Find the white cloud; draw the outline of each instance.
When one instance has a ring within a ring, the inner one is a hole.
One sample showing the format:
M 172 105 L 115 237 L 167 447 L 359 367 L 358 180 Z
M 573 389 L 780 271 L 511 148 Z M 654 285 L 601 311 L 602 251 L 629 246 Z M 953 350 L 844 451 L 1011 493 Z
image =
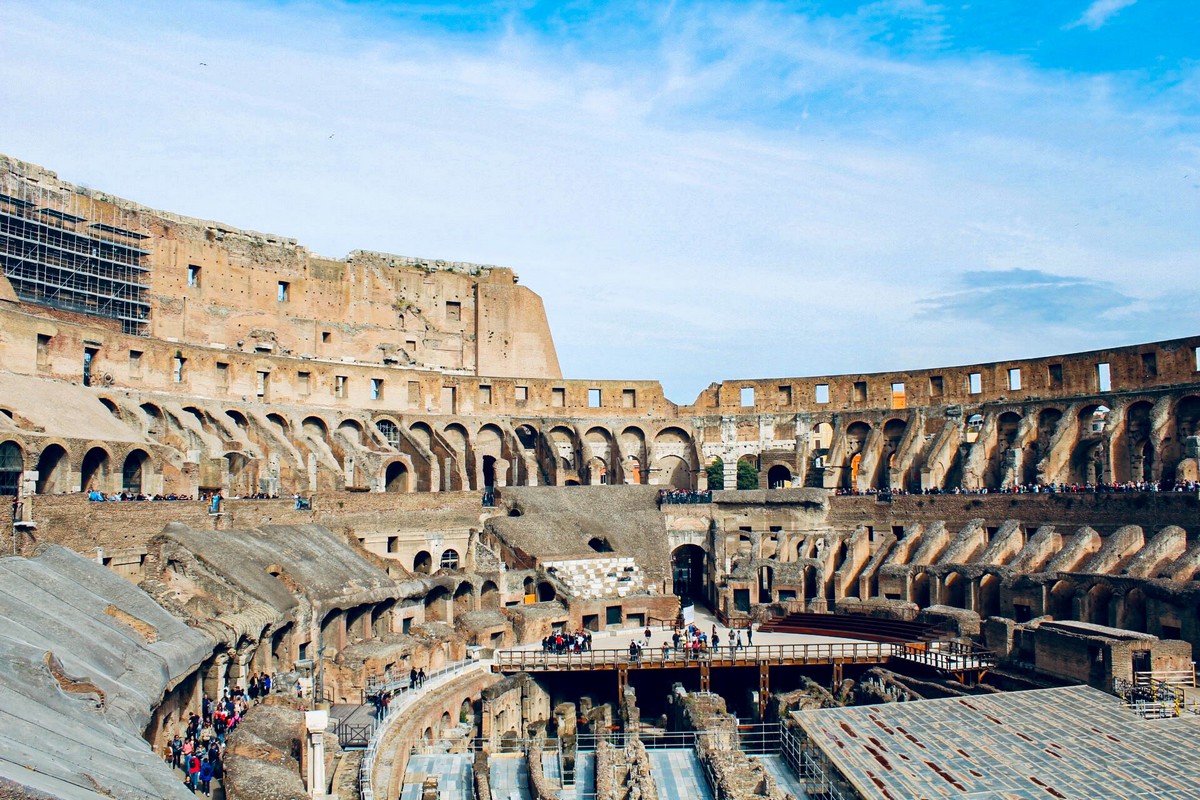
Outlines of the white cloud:
M 1097 30 L 1102 27 L 1114 16 L 1122 10 L 1135 4 L 1138 0 L 1094 0 L 1078 19 L 1066 26 L 1068 28 L 1085 27 L 1091 30 Z

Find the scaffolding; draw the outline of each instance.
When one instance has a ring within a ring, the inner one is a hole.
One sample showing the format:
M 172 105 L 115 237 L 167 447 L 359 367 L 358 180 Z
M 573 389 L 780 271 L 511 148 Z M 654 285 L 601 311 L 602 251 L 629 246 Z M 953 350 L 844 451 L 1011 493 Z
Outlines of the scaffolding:
M 68 189 L 52 188 L 10 172 L 0 177 L 0 263 L 19 300 L 119 321 L 123 332 L 146 336 L 151 308 L 145 298 L 150 252 L 141 245 L 150 235 L 135 230 L 136 214 Z

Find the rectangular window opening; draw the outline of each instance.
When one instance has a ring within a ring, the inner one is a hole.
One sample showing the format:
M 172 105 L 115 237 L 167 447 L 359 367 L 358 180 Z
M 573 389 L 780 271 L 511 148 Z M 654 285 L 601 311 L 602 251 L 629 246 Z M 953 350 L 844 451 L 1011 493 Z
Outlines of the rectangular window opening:
M 906 409 L 906 391 L 904 382 L 891 383 L 892 399 L 892 409 Z
M 588 408 L 600 408 L 602 404 L 601 390 L 598 388 L 590 388 L 588 391 Z
M 1020 368 L 1011 368 L 1007 370 L 1008 382 L 1008 388 L 1013 391 L 1021 389 L 1021 372 Z
M 384 380 L 373 377 L 370 381 L 370 398 L 373 400 L 379 400 L 383 399 Z
M 331 342 L 332 335 L 330 331 L 321 331 L 321 342 L 326 344 Z
M 817 384 L 815 388 L 815 402 L 819 404 L 826 404 L 830 402 L 830 386 L 827 384 Z
M 308 372 L 297 372 L 297 377 L 298 391 L 301 396 L 307 396 L 310 392 L 310 386 L 311 374 Z
M 1097 381 L 1099 391 L 1104 392 L 1111 391 L 1111 373 L 1110 364 L 1106 362 L 1096 364 Z
M 492 401 L 492 387 L 489 385 L 481 385 L 479 388 L 479 396 L 478 403 L 481 405 L 490 405 Z
M 624 389 L 622 393 L 622 408 L 636 408 L 636 389 Z
M 131 378 L 139 378 L 142 374 L 142 361 L 143 351 L 129 350 L 129 374 Z
M 187 359 L 178 355 L 173 358 L 173 381 L 176 383 L 183 383 L 185 376 L 186 363 Z
M 528 399 L 528 386 L 515 386 L 515 400 L 518 402 L 526 402 Z
M 565 388 L 552 388 L 552 400 L 551 405 L 554 407 L 565 407 Z
M 853 392 L 853 398 L 855 402 L 865 402 L 868 396 L 867 387 L 867 383 L 864 381 L 859 381 L 854 383 Z
M 280 302 L 286 302 L 289 300 L 290 288 L 289 282 L 279 281 L 277 285 L 277 300 Z
M 1144 378 L 1154 378 L 1158 375 L 1156 354 L 1152 352 L 1141 354 L 1141 360 L 1143 375 Z
M 944 394 L 944 383 L 943 376 L 930 376 L 929 380 L 930 384 L 930 395 L 934 398 L 941 398 Z
M 968 383 L 969 393 L 973 395 L 982 393 L 982 378 L 981 373 L 976 372 L 969 374 Z
M 189 265 L 187 268 L 187 286 L 190 288 L 199 288 L 201 284 L 201 267 L 194 265 Z
M 39 334 L 37 337 L 37 347 L 36 354 L 38 367 L 47 367 L 50 359 L 48 358 L 50 341 L 52 336 Z
M 449 301 L 446 304 L 446 317 L 448 321 L 461 321 L 461 302 Z
M 409 381 L 407 386 L 408 404 L 411 408 L 419 408 L 421 403 L 421 386 L 419 381 Z
M 228 375 L 228 363 L 220 362 L 216 362 L 217 378 L 217 385 L 219 389 L 223 391 L 228 389 L 229 378 Z
M 264 402 L 269 402 L 270 371 L 257 371 L 256 390 L 257 397 Z
M 1063 386 L 1063 369 L 1062 364 L 1049 364 L 1048 369 L 1049 385 L 1052 390 L 1061 390 Z
M 335 376 L 334 392 L 335 398 L 344 399 L 347 397 L 348 389 L 348 380 L 347 376 L 339 375 Z
M 778 386 L 778 401 L 780 405 L 786 406 L 790 406 L 792 402 L 792 386 Z
M 740 390 L 740 405 L 743 407 L 751 407 L 755 405 L 755 391 L 754 387 L 742 387 Z

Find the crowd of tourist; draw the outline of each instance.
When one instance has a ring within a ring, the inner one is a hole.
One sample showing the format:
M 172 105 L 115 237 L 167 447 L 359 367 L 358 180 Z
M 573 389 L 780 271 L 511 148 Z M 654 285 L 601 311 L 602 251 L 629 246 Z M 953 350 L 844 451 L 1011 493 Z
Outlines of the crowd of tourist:
M 189 501 L 197 499 L 190 495 L 171 493 L 167 494 L 137 493 L 125 491 L 108 494 L 93 489 L 88 492 L 88 500 L 94 502 L 120 502 L 143 501 Z
M 272 690 L 272 678 L 265 674 L 252 675 L 245 690 L 239 687 L 224 691 L 219 699 L 215 700 L 204 694 L 201 705 L 201 714 L 191 714 L 184 732 L 175 735 L 167 744 L 164 755 L 165 759 L 173 768 L 181 770 L 186 785 L 193 792 L 211 796 L 212 782 L 222 780 L 224 776 L 224 753 L 227 736 L 235 730 L 251 704 L 270 694 Z
M 912 494 L 921 495 L 974 495 L 997 494 L 1094 494 L 1121 493 L 1200 492 L 1200 481 L 1128 481 L 1124 482 L 1029 484 L 1016 484 L 994 488 L 964 488 L 956 487 L 944 489 L 933 488 L 911 492 L 904 489 L 880 488 L 859 489 L 850 487 L 840 487 L 834 490 L 836 496 L 904 496 Z
M 666 504 L 706 504 L 712 502 L 712 490 L 698 491 L 679 489 L 663 489 L 658 492 L 657 499 L 659 505 Z
M 573 633 L 564 631 L 550 634 L 542 640 L 543 652 L 558 655 L 573 653 L 577 654 L 592 651 L 592 634 L 585 630 Z

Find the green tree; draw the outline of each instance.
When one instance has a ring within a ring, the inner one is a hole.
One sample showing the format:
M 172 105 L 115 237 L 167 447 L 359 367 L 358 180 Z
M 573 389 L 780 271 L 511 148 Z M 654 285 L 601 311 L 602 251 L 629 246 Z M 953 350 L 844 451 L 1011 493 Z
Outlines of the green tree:
M 759 484 L 758 471 L 751 462 L 744 460 L 739 460 L 737 467 L 737 489 L 744 490 L 759 489 Z
M 708 486 L 709 490 L 720 490 L 724 489 L 724 467 L 723 462 L 719 457 L 706 467 Z

